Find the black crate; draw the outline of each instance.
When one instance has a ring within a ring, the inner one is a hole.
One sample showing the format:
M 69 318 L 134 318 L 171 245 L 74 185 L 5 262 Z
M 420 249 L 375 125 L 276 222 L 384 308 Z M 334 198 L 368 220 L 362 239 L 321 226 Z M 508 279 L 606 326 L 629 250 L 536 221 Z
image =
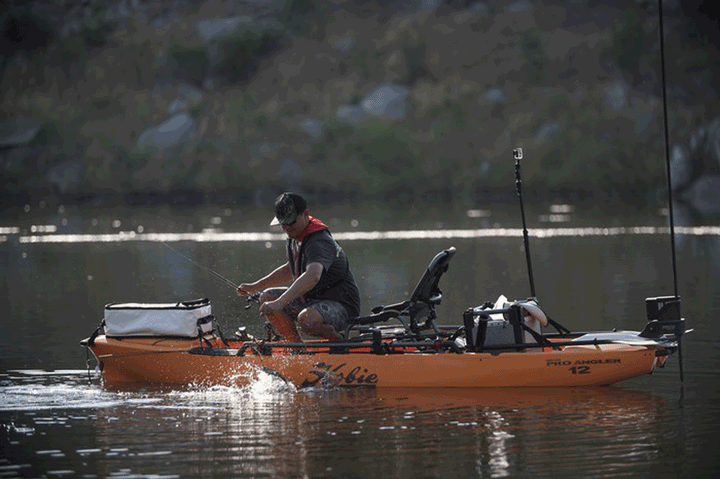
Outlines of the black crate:
M 646 308 L 648 321 L 657 320 L 661 322 L 666 321 L 679 321 L 681 318 L 680 305 L 681 301 L 679 297 L 673 296 L 661 296 L 663 297 L 646 298 Z

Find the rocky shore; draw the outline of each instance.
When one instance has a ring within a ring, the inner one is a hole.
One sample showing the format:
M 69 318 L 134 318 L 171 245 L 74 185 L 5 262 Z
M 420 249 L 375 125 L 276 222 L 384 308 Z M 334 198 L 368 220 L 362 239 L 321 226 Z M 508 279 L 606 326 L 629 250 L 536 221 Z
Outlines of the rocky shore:
M 512 148 L 525 148 L 524 176 L 529 194 L 568 199 L 596 198 L 640 204 L 662 202 L 665 180 L 662 95 L 657 5 L 652 2 L 539 1 L 403 0 L 394 1 L 312 0 L 185 1 L 179 0 L 89 0 L 82 2 L 58 1 L 12 2 L 3 17 L 0 141 L 2 207 L 45 202 L 204 203 L 269 202 L 279 190 L 296 189 L 326 200 L 374 198 L 399 206 L 417 202 L 459 201 L 471 206 L 512 193 Z M 669 1 L 664 2 L 672 178 L 679 198 L 701 216 L 720 216 L 720 96 L 715 75 L 719 57 L 712 23 L 702 23 L 702 2 Z

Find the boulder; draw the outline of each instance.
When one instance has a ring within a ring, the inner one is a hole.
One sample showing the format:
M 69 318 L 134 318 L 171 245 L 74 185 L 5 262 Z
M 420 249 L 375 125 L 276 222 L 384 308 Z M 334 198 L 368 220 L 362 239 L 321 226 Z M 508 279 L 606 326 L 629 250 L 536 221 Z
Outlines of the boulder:
M 290 0 L 245 0 L 241 1 L 225 1 L 225 8 L 228 13 L 232 11 L 236 12 L 240 10 L 245 14 L 250 14 L 260 16 L 274 16 L 286 11 Z M 304 1 L 299 3 L 310 3 Z
M 670 170 L 672 187 L 674 191 L 683 189 L 689 185 L 693 178 L 695 169 L 693 165 L 690 153 L 688 147 L 682 144 L 678 144 L 673 147 L 670 157 Z
M 187 100 L 179 98 L 177 98 L 170 103 L 167 109 L 167 114 L 173 115 L 180 112 L 187 111 L 189 106 Z
M 188 82 L 197 85 L 201 85 L 210 69 L 210 63 L 206 46 L 184 45 L 176 43 L 172 43 L 168 49 L 166 56 L 156 58 L 156 66 L 164 66 L 165 74 L 165 80 L 169 82 L 180 80 Z
M 438 10 L 441 4 L 441 0 L 421 0 L 420 3 L 420 10 L 427 10 L 434 11 Z
M 282 162 L 278 173 L 285 183 L 285 188 L 288 190 L 296 190 L 302 177 L 302 169 L 295 158 L 288 157 Z
M 34 119 L 24 118 L 19 118 L 0 122 L 0 149 L 17 147 L 29 144 L 37 135 L 41 128 L 41 124 Z
M 22 146 L 14 148 L 8 149 L 4 151 L 0 150 L 0 167 L 6 175 L 18 176 L 35 168 L 29 165 L 36 163 L 33 159 L 41 154 L 41 150 L 27 146 Z
M 338 119 L 344 122 L 354 124 L 359 124 L 369 119 L 368 114 L 361 107 L 352 105 L 345 105 L 338 108 L 336 115 Z
M 148 129 L 139 136 L 136 145 L 137 152 L 147 153 L 159 151 L 185 143 L 195 138 L 198 130 L 195 120 L 188 113 L 181 113 L 172 117 L 163 123 L 155 127 Z
M 620 111 L 626 107 L 628 99 L 628 95 L 630 88 L 628 84 L 623 80 L 618 78 L 605 88 L 606 101 L 612 111 Z
M 517 13 L 532 10 L 533 6 L 529 1 L 525 0 L 520 0 L 509 4 L 505 6 L 504 11 L 507 13 Z
M 385 72 L 384 79 L 385 82 L 402 82 L 407 79 L 409 73 L 405 53 L 399 49 L 392 52 L 386 59 L 384 63 Z
M 670 158 L 670 167 L 673 190 L 680 191 L 681 200 L 688 204 L 700 217 L 720 217 L 720 175 L 715 173 L 720 165 L 720 116 L 706 125 L 699 128 L 692 134 L 688 145 L 680 144 L 674 146 Z
M 192 105 L 197 105 L 201 104 L 204 98 L 204 95 L 202 91 L 189 85 L 185 84 L 180 84 L 178 91 L 180 96 L 188 101 Z
M 42 154 L 43 148 L 32 144 L 42 127 L 39 122 L 32 119 L 20 118 L 0 122 L 0 183 L 6 194 L 13 194 L 21 192 L 25 187 L 23 180 L 33 175 L 37 165 L 36 158 Z
M 257 68 L 259 61 L 265 56 L 275 50 L 286 33 L 284 27 L 276 19 L 258 19 L 245 15 L 223 19 L 204 19 L 197 22 L 196 27 L 200 37 L 206 46 L 209 63 L 213 74 L 222 76 L 231 82 L 247 79 Z
M 189 85 L 182 83 L 178 89 L 178 98 L 174 99 L 169 105 L 167 111 L 168 114 L 173 115 L 177 113 L 186 111 L 190 108 L 202 104 L 204 97 L 203 92 Z
M 655 112 L 647 110 L 637 113 L 634 119 L 635 123 L 635 132 L 639 135 L 645 135 L 649 133 L 654 133 L 655 131 L 654 127 L 656 127 L 657 123 Z
M 50 169 L 46 175 L 46 179 L 49 184 L 54 186 L 60 194 L 72 193 L 80 191 L 81 184 L 83 179 L 83 166 L 81 162 L 77 161 L 67 161 L 54 166 Z
M 324 132 L 324 122 L 315 119 L 307 118 L 300 122 L 300 127 L 308 134 L 315 139 L 322 139 Z
M 561 129 L 560 125 L 558 123 L 550 121 L 546 121 L 538 130 L 534 138 L 534 145 L 540 145 L 553 138 L 557 136 Z
M 700 177 L 687 188 L 681 195 L 682 200 L 686 202 L 703 217 L 720 217 L 720 175 L 705 175 Z
M 502 88 L 496 87 L 487 91 L 483 96 L 485 101 L 492 104 L 502 103 L 506 97 L 504 92 Z
M 383 119 L 399 120 L 405 117 L 407 105 L 407 101 L 410 90 L 404 86 L 393 84 L 387 84 L 377 88 L 368 94 L 361 102 L 362 110 L 372 116 Z
M 408 98 L 410 90 L 402 85 L 392 84 L 385 84 L 372 91 L 362 98 L 359 105 L 346 105 L 339 107 L 336 113 L 338 119 L 349 123 L 358 124 L 363 122 L 372 118 L 377 119 L 395 121 L 403 119 L 406 113 Z
M 353 37 L 348 36 L 342 37 L 331 41 L 331 45 L 336 49 L 343 53 L 348 53 L 352 51 L 356 48 L 356 39 Z
M 209 43 L 235 34 L 242 29 L 253 29 L 256 25 L 254 19 L 250 16 L 238 16 L 238 17 L 219 19 L 207 19 L 199 20 L 196 24 L 196 28 L 201 39 L 205 43 Z
M 710 159 L 713 167 L 720 166 L 720 117 L 716 118 L 707 125 L 700 128 L 692 135 L 690 142 L 690 150 L 694 153 L 700 155 L 704 158 Z

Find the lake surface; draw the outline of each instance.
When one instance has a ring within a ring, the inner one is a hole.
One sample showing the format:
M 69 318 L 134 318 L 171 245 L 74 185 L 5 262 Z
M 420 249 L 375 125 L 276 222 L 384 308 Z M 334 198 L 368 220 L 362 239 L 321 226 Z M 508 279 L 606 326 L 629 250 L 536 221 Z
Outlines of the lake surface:
M 117 390 L 104 387 L 95 371 L 86 369 L 86 352 L 78 344 L 98 326 L 106 302 L 171 302 L 208 296 L 226 334 L 245 324 L 252 333 L 262 335 L 264 321 L 227 285 L 203 268 L 209 268 L 236 283 L 257 279 L 283 260 L 283 234 L 267 227 L 270 215 L 224 208 L 88 211 L 71 207 L 9 212 L 0 217 L 0 303 L 5 316 L 0 326 L 0 477 L 523 477 L 716 477 L 720 471 L 720 329 L 715 317 L 720 309 L 720 232 L 716 226 L 680 222 L 676 239 L 679 291 L 688 327 L 697 330 L 683 339 L 684 389 L 682 400 L 677 354 L 651 375 L 604 388 L 449 390 L 294 390 L 275 377 L 263 375 L 251 387 Z M 463 310 L 504 294 L 514 300 L 530 296 L 519 214 L 515 205 L 484 210 L 386 212 L 368 205 L 348 219 L 341 210 L 318 211 L 348 253 L 363 296 L 363 312 L 378 304 L 405 299 L 435 254 L 450 245 L 459 249 L 440 285 L 445 297 L 438 309 L 441 323 L 460 324 Z M 641 329 L 645 322 L 645 297 L 673 294 L 672 264 L 665 217 L 658 211 L 586 212 L 580 206 L 548 205 L 531 208 L 528 215 L 536 292 L 547 314 L 572 329 Z

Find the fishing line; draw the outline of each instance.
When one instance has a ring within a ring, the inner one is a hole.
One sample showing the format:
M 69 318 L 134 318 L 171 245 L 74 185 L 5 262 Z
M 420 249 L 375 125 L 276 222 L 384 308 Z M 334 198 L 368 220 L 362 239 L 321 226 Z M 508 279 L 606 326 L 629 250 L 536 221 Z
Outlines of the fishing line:
M 201 264 L 185 255 L 174 248 L 164 241 L 158 241 L 163 245 L 184 259 L 205 271 L 226 284 L 231 287 L 234 291 L 238 290 L 239 286 L 229 279 L 217 272 Z M 248 309 L 251 307 L 251 303 L 259 303 L 260 293 L 251 293 L 246 295 L 247 303 L 244 309 Z M 158 218 L 162 220 L 161 216 L 155 215 Z
M 239 287 L 232 281 L 220 274 L 188 257 L 169 245 L 169 244 L 163 241 L 158 241 L 163 245 L 181 257 L 198 267 L 209 273 L 218 279 L 225 283 L 231 287 L 235 290 Z M 151 213 L 151 215 L 157 218 L 162 221 L 164 219 L 157 214 Z
M 159 242 L 171 250 L 175 253 L 196 266 L 204 270 L 233 288 L 233 290 L 237 290 L 238 286 L 233 282 L 227 278 L 207 267 L 197 262 L 181 253 L 172 247 L 168 244 L 164 242 Z
M 175 249 L 165 242 L 160 242 L 165 246 L 183 258 L 202 269 L 211 274 L 218 279 L 222 281 L 233 288 L 236 292 L 239 286 L 234 284 L 235 283 L 220 274 L 205 266 L 199 263 L 184 255 Z M 244 309 L 248 309 L 251 307 L 251 303 L 254 302 L 259 304 L 260 293 L 251 293 L 246 294 L 247 304 Z

